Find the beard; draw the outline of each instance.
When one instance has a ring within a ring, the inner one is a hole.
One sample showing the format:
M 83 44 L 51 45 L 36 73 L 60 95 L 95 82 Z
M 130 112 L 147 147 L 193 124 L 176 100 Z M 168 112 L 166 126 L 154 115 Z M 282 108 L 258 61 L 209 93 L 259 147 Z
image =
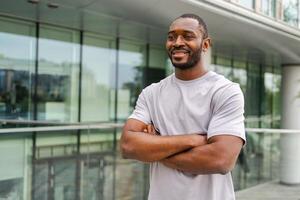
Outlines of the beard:
M 172 51 L 174 50 L 178 50 L 182 48 L 175 48 L 171 49 L 171 50 L 168 54 L 173 66 L 178 69 L 183 70 L 185 70 L 193 68 L 201 59 L 202 58 L 201 55 L 202 44 L 201 44 L 199 49 L 197 49 L 194 51 L 192 51 L 189 49 L 190 54 L 188 58 L 187 62 L 183 63 L 179 63 L 173 62 L 172 55 Z

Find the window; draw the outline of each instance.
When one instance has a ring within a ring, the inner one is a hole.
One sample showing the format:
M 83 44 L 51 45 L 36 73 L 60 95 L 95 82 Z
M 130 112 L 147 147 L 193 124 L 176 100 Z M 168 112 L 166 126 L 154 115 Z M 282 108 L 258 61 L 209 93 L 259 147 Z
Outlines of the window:
M 120 40 L 119 59 L 119 66 L 118 73 L 119 71 L 118 84 L 118 116 L 117 116 L 119 120 L 125 120 L 131 113 L 134 107 L 139 94 L 144 86 L 143 83 L 143 75 L 144 77 L 143 71 L 146 66 L 146 45 L 142 43 L 137 42 L 128 40 Z
M 31 96 L 33 95 L 33 82 L 34 78 L 33 75 L 35 71 L 35 54 L 36 50 L 35 25 L 34 23 L 30 23 L 22 22 L 0 18 L 0 91 L 0 118 L 5 119 L 15 119 L 19 118 L 26 119 L 33 119 L 33 108 L 31 100 Z
M 276 16 L 276 1 L 274 0 L 261 0 L 261 12 L 267 15 L 275 18 Z
M 283 0 L 283 20 L 289 24 L 293 26 L 298 26 L 299 16 L 299 0 Z
M 85 34 L 83 40 L 84 44 L 83 49 L 82 72 L 82 80 L 81 95 L 82 99 L 81 104 L 81 121 L 109 121 L 114 120 L 114 104 L 115 100 L 114 96 L 115 80 L 115 70 L 116 66 L 115 62 L 116 58 L 116 51 L 115 49 L 116 45 L 116 41 L 114 38 L 106 37 L 100 35 L 90 34 Z
M 71 30 L 48 26 L 41 26 L 40 31 L 39 45 L 38 72 L 37 100 L 38 106 L 38 120 L 46 120 L 66 122 L 74 122 L 78 121 L 78 108 L 79 76 L 79 52 L 80 48 L 79 43 L 79 32 Z
M 254 3 L 253 0 L 239 0 L 239 4 L 240 4 L 245 7 L 251 9 L 255 8 L 254 7 Z

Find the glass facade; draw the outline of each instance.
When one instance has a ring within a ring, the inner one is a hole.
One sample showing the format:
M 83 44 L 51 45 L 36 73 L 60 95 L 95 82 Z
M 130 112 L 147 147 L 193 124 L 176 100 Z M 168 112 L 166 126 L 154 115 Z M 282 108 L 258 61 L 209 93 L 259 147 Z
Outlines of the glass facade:
M 296 27 L 300 27 L 299 24 L 299 14 L 300 10 L 299 5 L 299 0 L 282 0 L 283 8 L 283 20 L 287 23 L 291 25 Z
M 260 11 L 266 15 L 270 16 L 274 18 L 276 17 L 276 9 L 278 5 L 276 4 L 276 0 L 260 0 L 260 3 L 261 7 Z
M 38 74 L 37 89 L 36 93 L 37 101 L 37 119 L 40 120 L 70 122 L 74 122 L 78 121 L 78 113 L 79 69 L 79 52 L 80 48 L 79 43 L 79 33 L 71 30 L 48 26 L 40 25 L 39 27 L 38 50 Z
M 258 58 L 251 58 L 251 56 L 243 56 L 244 53 L 238 56 L 235 55 L 229 56 L 218 49 L 225 49 L 216 47 L 214 50 L 211 69 L 214 70 L 235 82 L 239 83 L 245 97 L 245 107 L 246 127 L 251 128 L 279 128 L 280 124 L 280 113 L 277 112 L 280 110 L 280 96 L 281 72 L 281 68 L 272 56 L 271 59 L 267 58 L 263 61 L 259 63 L 256 61 L 263 60 Z M 278 177 L 279 167 L 279 144 L 280 134 L 247 133 L 247 144 L 241 153 L 232 174 L 234 181 L 235 187 L 237 190 L 253 186 L 273 179 Z M 263 63 L 273 63 L 273 65 L 263 65 Z M 245 58 L 250 57 L 249 60 Z
M 88 121 L 114 121 L 115 107 L 114 103 L 115 101 L 115 93 L 114 91 L 116 87 L 115 85 L 116 75 L 116 40 L 115 38 L 102 35 L 98 34 L 87 33 L 83 35 L 83 46 L 82 65 L 81 88 L 81 121 L 85 122 Z
M 253 59 L 243 59 L 232 56 L 225 55 L 214 49 L 211 69 L 233 81 L 239 83 L 242 90 L 245 96 L 245 109 L 246 123 L 247 127 L 255 127 L 259 128 L 263 127 L 268 128 L 278 128 L 280 119 L 278 111 L 280 110 L 280 96 L 281 72 L 281 67 L 277 64 L 264 66 Z
M 243 6 L 247 8 L 252 9 L 254 8 L 254 0 L 239 0 L 239 3 Z
M 298 0 L 229 0 L 230 2 L 236 3 L 240 5 L 245 8 L 253 10 L 268 16 L 275 19 L 282 21 L 287 24 L 294 27 L 300 28 L 300 1 Z M 224 0 L 224 1 L 228 1 L 228 0 Z
M 131 24 L 128 29 L 122 23 L 122 36 L 117 36 L 99 31 L 83 31 L 46 24 L 29 22 L 0 17 L 0 119 L 29 119 L 56 122 L 123 122 L 132 111 L 139 94 L 144 87 L 163 78 L 173 71 L 163 44 L 149 42 L 146 30 L 134 32 L 138 25 Z M 135 161 L 121 159 L 118 153 L 118 141 L 120 130 L 110 130 L 61 131 L 2 136 L 0 140 L 0 170 L 0 199 L 99 199 L 103 200 L 120 199 L 147 199 L 149 166 Z M 212 55 L 212 64 L 209 68 L 240 84 L 245 95 L 246 127 L 279 127 L 280 119 L 280 96 L 281 74 L 280 67 L 276 64 L 263 64 L 254 59 L 249 59 L 245 56 L 224 55 L 216 50 Z M 278 135 L 265 136 L 253 133 L 248 135 L 248 145 L 240 156 L 233 174 L 237 190 L 277 177 L 278 155 Z M 247 8 L 253 8 L 253 1 L 241 1 Z M 268 1 L 269 10 L 274 1 Z
M 163 45 L 149 44 L 145 41 L 113 37 L 106 35 L 80 31 L 41 24 L 21 22 L 4 18 L 1 18 L 0 37 L 1 42 L 0 53 L 1 80 L 0 87 L 1 118 L 14 119 L 20 118 L 25 119 L 36 119 L 42 121 L 69 122 L 88 121 L 113 121 L 117 120 L 124 121 L 127 117 L 131 113 L 138 95 L 144 87 L 166 76 L 167 57 Z
M 35 36 L 36 28 L 34 24 L 5 18 L 0 18 L 0 91 L 0 115 L 1 119 L 12 119 L 16 118 L 29 119 L 33 119 L 33 110 L 32 97 L 34 93 L 34 81 L 36 50 L 36 40 Z

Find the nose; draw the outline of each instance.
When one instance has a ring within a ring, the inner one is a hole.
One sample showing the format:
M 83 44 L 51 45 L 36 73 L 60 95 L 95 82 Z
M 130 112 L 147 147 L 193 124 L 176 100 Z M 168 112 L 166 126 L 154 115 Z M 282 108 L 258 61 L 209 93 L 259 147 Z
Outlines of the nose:
M 174 46 L 177 47 L 184 45 L 184 41 L 181 35 L 179 35 L 176 39 L 174 43 Z

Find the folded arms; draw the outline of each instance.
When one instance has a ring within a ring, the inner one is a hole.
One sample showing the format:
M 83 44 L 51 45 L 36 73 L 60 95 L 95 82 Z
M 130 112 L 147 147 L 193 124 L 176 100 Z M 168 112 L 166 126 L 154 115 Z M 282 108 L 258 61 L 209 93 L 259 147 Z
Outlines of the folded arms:
M 145 162 L 161 162 L 166 166 L 181 171 L 196 174 L 210 174 L 215 173 L 226 174 L 233 168 L 244 141 L 238 137 L 224 134 L 212 137 L 207 140 L 206 136 L 200 133 L 169 136 L 164 136 L 158 135 L 152 127 L 138 120 L 133 119 L 129 119 L 124 126 L 121 141 L 121 150 L 124 158 L 134 159 Z

